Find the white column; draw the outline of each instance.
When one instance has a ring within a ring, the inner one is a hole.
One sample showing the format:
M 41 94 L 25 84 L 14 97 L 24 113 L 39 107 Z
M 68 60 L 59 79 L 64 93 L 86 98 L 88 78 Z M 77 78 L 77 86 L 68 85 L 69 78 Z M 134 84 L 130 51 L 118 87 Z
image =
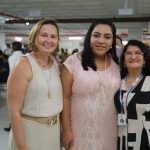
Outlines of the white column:
M 0 48 L 3 52 L 4 51 L 6 47 L 5 40 L 5 34 L 4 33 L 0 33 Z

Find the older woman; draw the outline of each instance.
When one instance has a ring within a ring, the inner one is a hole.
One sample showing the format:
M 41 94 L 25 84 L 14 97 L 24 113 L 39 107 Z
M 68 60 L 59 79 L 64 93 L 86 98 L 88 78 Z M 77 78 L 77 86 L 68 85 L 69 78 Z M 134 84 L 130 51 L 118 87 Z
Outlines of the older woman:
M 118 124 L 119 128 L 118 137 L 118 150 L 149 150 L 150 148 L 150 113 L 150 61 L 149 50 L 147 46 L 140 41 L 134 40 L 130 40 L 126 46 L 124 48 L 123 53 L 121 59 L 121 66 L 122 84 L 120 88 L 120 89 L 115 96 L 115 103 L 118 113 Z

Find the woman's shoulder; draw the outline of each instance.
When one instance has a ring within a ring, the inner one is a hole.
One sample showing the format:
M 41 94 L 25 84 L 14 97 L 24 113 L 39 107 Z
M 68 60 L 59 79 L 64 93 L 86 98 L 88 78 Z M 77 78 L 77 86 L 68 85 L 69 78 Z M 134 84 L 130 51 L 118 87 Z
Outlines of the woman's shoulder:
M 64 61 L 66 62 L 62 63 L 68 68 L 71 73 L 75 72 L 73 71 L 80 68 L 81 64 L 81 57 L 80 53 L 75 53 L 71 55 Z
M 111 66 L 112 68 L 116 68 L 116 69 L 120 70 L 119 64 L 118 64 L 114 61 L 112 57 L 110 57 L 111 61 Z
M 15 66 L 15 69 L 18 70 L 23 73 L 30 71 L 31 71 L 31 66 L 29 61 L 27 57 L 21 57 L 18 61 Z
M 16 64 L 17 67 L 26 67 L 26 66 L 29 62 L 28 58 L 26 57 L 21 57 Z
M 149 76 L 144 76 L 146 77 L 142 79 L 144 80 L 142 87 L 142 91 L 150 91 L 150 76 L 148 75 Z
M 30 65 L 27 58 L 26 57 L 22 57 L 22 59 L 21 57 L 19 61 L 18 59 L 18 61 L 15 65 L 10 73 L 10 76 L 13 77 L 17 77 L 19 80 L 20 76 L 22 78 L 27 78 L 25 79 L 30 80 L 32 76 Z
M 81 56 L 80 51 L 79 53 L 75 53 L 69 56 L 68 57 L 65 61 L 65 63 L 72 63 L 76 62 L 81 61 Z

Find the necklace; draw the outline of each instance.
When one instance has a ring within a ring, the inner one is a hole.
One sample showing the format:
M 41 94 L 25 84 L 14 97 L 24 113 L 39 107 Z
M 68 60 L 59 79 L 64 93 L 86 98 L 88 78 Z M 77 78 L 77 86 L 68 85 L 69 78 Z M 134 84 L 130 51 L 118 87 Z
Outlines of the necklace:
M 106 100 L 106 90 L 105 81 L 106 80 L 102 79 L 102 76 L 98 70 L 97 72 L 99 80 L 100 89 L 101 93 L 101 102 L 104 106 L 105 105 L 107 101 Z M 105 61 L 104 72 L 105 74 L 106 68 L 107 63 L 106 65 L 107 62 L 107 54 L 105 57 Z
M 48 89 L 48 94 L 47 95 L 50 100 L 52 98 L 51 85 L 51 68 L 50 71 L 48 69 L 49 73 L 49 76 L 46 76 L 46 75 L 42 68 L 40 68 L 41 72 L 42 72 L 43 76 L 45 79 Z M 38 59 L 37 58 L 36 54 L 35 53 L 35 57 L 37 61 L 37 63 L 38 63 L 43 67 L 48 67 L 48 66 L 50 63 L 50 59 L 48 56 L 48 63 L 46 65 L 42 65 Z
M 44 68 L 49 66 L 50 62 L 49 58 L 47 64 L 42 64 L 37 58 L 36 56 L 37 61 L 40 66 Z
M 41 63 L 39 59 L 38 58 L 36 53 L 34 53 L 36 59 L 38 64 L 42 67 L 45 68 L 49 66 L 50 64 L 50 60 L 48 55 L 48 60 L 46 64 Z
M 50 100 L 52 98 L 51 85 L 51 68 L 50 71 L 48 69 L 49 73 L 48 75 L 50 76 L 47 77 L 44 71 L 41 69 L 43 75 L 45 79 L 48 89 L 48 94 L 47 95 Z

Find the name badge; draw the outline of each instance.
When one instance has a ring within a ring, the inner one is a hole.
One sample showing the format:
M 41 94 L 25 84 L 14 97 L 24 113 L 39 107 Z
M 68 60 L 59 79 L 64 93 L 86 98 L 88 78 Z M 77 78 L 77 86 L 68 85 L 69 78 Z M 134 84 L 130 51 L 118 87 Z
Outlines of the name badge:
M 126 115 L 124 114 L 118 114 L 118 126 L 126 126 L 127 122 L 126 124 Z

